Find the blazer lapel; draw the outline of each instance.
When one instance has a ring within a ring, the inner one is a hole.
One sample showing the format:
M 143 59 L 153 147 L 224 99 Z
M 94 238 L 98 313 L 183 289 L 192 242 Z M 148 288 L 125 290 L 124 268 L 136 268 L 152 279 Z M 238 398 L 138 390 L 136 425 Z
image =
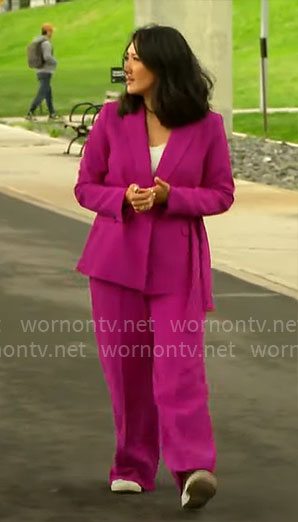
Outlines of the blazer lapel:
M 173 128 L 162 156 L 154 175 L 159 177 L 163 180 L 168 181 L 170 177 L 174 172 L 176 167 L 185 154 L 193 139 L 195 135 L 196 131 L 196 124 L 188 124 L 182 127 L 177 127 Z
M 130 155 L 134 165 L 135 171 L 135 177 L 132 172 L 130 176 L 133 180 L 141 186 L 146 187 L 154 185 L 151 169 L 151 162 L 145 118 L 145 111 L 142 105 L 138 112 L 129 114 L 124 117 L 124 121 L 125 129 L 130 150 Z
M 134 164 L 136 177 L 130 176 L 141 186 L 152 186 L 155 184 L 151 169 L 151 161 L 145 117 L 145 111 L 142 105 L 138 112 L 126 115 L 124 121 L 126 133 L 130 150 L 130 154 Z M 180 127 L 175 127 L 172 130 L 158 166 L 154 175 L 168 182 L 168 180 L 190 145 L 194 137 L 197 130 L 197 122 Z

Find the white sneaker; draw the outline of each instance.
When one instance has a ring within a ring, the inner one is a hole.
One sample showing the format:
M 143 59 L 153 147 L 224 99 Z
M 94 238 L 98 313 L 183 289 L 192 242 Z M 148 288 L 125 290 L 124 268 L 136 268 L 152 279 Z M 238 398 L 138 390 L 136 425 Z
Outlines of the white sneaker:
M 197 470 L 190 475 L 186 480 L 184 484 L 182 493 L 181 498 L 181 502 L 182 508 L 197 508 L 201 507 L 207 503 L 207 501 L 215 495 L 217 487 L 217 481 L 215 476 L 210 471 L 206 470 Z
M 140 493 L 142 492 L 142 488 L 137 482 L 133 481 L 120 479 L 117 479 L 112 481 L 111 486 L 111 491 L 114 492 L 119 492 L 123 493 L 127 492 L 136 493 Z

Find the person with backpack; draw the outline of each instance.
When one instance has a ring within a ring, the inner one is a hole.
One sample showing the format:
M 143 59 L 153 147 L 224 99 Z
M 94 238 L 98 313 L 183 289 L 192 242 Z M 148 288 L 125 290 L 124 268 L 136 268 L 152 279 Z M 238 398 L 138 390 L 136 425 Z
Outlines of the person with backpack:
M 37 37 L 28 45 L 27 50 L 28 65 L 36 70 L 38 80 L 40 84 L 39 89 L 36 96 L 31 103 L 30 108 L 25 118 L 29 120 L 34 119 L 34 113 L 36 109 L 42 102 L 45 98 L 49 112 L 49 119 L 54 120 L 60 119 L 54 109 L 52 96 L 51 81 L 52 76 L 56 69 L 57 65 L 57 61 L 53 54 L 53 47 L 51 41 L 52 36 L 55 28 L 49 23 L 43 23 L 41 30 L 41 35 Z

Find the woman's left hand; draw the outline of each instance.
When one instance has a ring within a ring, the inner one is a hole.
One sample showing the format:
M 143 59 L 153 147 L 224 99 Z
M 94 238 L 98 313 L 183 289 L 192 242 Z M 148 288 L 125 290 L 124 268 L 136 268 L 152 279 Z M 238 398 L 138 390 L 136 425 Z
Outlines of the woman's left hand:
M 157 204 L 162 204 L 167 202 L 170 189 L 170 185 L 166 182 L 156 176 L 154 180 L 156 184 L 153 188 L 154 193 L 156 194 L 154 203 Z

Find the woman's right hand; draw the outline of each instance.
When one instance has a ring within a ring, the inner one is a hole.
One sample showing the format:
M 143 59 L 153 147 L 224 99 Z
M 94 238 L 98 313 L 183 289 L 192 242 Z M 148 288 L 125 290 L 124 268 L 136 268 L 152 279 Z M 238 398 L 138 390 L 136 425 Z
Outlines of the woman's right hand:
M 136 184 L 134 183 L 130 185 L 129 186 L 126 191 L 125 196 L 125 204 L 128 205 L 132 205 L 132 200 L 134 196 L 137 192 L 139 188 L 140 187 Z
M 128 188 L 126 192 L 126 197 L 127 201 L 133 208 L 136 213 L 145 212 L 149 210 L 153 207 L 155 199 L 156 193 L 152 187 L 146 188 L 141 188 L 136 184 L 131 184 Z

